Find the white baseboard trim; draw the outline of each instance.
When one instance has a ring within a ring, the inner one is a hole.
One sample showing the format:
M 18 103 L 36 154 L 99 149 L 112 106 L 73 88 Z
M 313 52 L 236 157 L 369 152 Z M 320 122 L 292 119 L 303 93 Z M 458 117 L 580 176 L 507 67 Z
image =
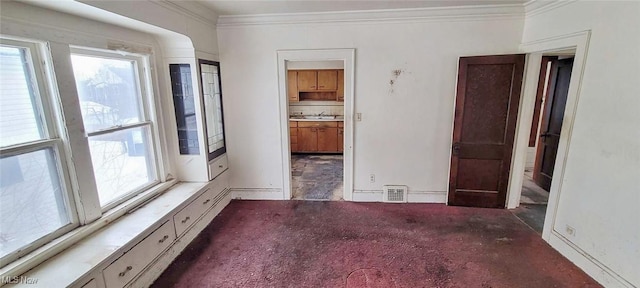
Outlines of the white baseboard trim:
M 284 198 L 282 189 L 278 188 L 231 188 L 231 194 L 233 199 L 250 200 L 289 200 Z
M 207 227 L 218 214 L 228 205 L 232 198 L 230 189 L 225 189 L 215 198 L 217 202 L 213 206 L 210 210 L 203 215 L 202 218 L 183 235 L 166 251 L 160 256 L 143 272 L 135 279 L 125 287 L 149 287 L 168 267 L 181 253 L 200 233 L 203 229 Z
M 552 231 L 548 243 L 562 255 L 581 269 L 599 283 L 605 287 L 609 287 L 632 288 L 636 286 L 617 274 L 574 244 L 556 232 Z M 636 285 L 640 285 L 640 283 L 636 283 Z
M 447 197 L 447 191 L 409 191 L 407 197 L 407 203 L 439 203 L 441 204 L 446 203 Z M 383 190 L 354 190 L 353 197 L 353 202 L 382 202 L 383 198 Z

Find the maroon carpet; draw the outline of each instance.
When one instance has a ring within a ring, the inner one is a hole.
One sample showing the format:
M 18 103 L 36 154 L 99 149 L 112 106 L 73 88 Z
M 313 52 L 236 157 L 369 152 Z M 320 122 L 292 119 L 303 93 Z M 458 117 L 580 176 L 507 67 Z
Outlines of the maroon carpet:
M 506 210 L 454 207 L 437 204 L 394 204 L 338 202 L 268 201 L 233 201 L 187 248 L 156 281 L 153 287 L 578 287 L 601 287 L 597 283 L 550 247 L 531 229 Z

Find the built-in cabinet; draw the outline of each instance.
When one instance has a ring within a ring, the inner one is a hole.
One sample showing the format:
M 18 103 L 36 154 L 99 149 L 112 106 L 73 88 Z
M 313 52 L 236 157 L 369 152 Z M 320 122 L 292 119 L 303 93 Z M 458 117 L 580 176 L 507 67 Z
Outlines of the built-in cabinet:
M 341 121 L 290 121 L 290 131 L 291 151 L 295 153 L 296 152 L 313 153 L 317 152 L 330 153 L 338 153 L 343 151 L 343 128 L 338 126 L 343 126 Z
M 344 70 L 287 70 L 288 83 L 287 88 L 287 93 L 289 101 L 293 102 L 309 100 L 320 101 L 344 101 Z

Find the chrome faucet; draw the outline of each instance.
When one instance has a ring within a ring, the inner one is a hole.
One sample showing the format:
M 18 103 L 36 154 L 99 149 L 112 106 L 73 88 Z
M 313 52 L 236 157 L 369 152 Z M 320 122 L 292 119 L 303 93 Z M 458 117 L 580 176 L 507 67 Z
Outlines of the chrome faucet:
M 325 112 L 326 111 L 322 111 L 319 115 L 319 116 L 323 116 Z

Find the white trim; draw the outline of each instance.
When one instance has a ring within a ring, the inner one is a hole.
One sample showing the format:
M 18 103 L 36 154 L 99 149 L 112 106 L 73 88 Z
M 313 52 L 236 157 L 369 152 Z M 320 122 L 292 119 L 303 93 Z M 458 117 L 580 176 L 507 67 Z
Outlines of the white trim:
M 574 244 L 555 231 L 552 231 L 549 239 L 547 240 L 552 247 L 560 252 L 563 256 L 567 258 L 586 273 L 605 287 L 612 287 L 629 288 L 636 287 L 602 263 Z
M 231 190 L 232 198 L 240 200 L 283 200 L 283 194 L 282 189 L 276 188 L 233 188 L 229 190 Z
M 523 4 L 525 11 L 525 17 L 529 17 L 540 14 L 545 13 L 550 11 L 572 3 L 578 1 L 576 0 L 550 1 L 535 0 L 531 0 Z
M 515 17 L 520 19 L 524 17 L 524 9 L 523 5 L 517 4 L 509 5 L 493 5 L 446 7 L 416 8 L 404 9 L 388 9 L 353 11 L 323 12 L 268 14 L 242 15 L 222 15 L 218 17 L 217 27 L 274 24 L 330 23 L 350 23 L 369 22 L 392 21 L 410 21 L 412 22 L 424 20 L 430 21 L 477 20 L 483 20 L 513 18 Z
M 354 154 L 353 148 L 354 134 L 354 101 L 355 49 L 326 49 L 322 50 L 277 50 L 279 94 L 279 108 L 281 135 L 280 133 L 282 160 L 283 186 L 283 194 L 281 199 L 288 200 L 292 199 L 291 172 L 291 154 L 289 137 L 289 117 L 287 87 L 287 61 L 315 61 L 338 60 L 344 61 L 344 163 L 344 174 L 343 178 L 344 184 L 343 199 L 347 201 L 351 201 L 353 192 Z
M 428 203 L 447 204 L 447 191 L 408 191 L 407 198 L 407 203 Z M 383 202 L 383 190 L 354 190 L 353 197 L 353 202 Z
M 542 54 L 571 49 L 575 49 L 574 61 L 561 132 L 544 224 L 542 238 L 565 257 L 582 269 L 590 276 L 600 283 L 606 286 L 623 287 L 634 287 L 630 283 L 573 243 L 564 237 L 554 228 L 561 194 L 564 176 L 570 145 L 574 121 L 577 109 L 587 56 L 591 31 L 587 30 L 575 33 L 537 40 L 521 44 L 520 48 L 522 52 L 530 54 L 527 64 L 527 73 L 532 75 L 528 75 L 521 99 L 522 103 L 518 115 L 519 119 L 514 147 L 512 166 L 509 179 L 510 185 L 508 193 L 508 208 L 517 207 L 520 197 L 526 159 L 526 152 L 531 125 L 531 116 L 533 112 L 538 80 L 537 76 L 539 71 Z

